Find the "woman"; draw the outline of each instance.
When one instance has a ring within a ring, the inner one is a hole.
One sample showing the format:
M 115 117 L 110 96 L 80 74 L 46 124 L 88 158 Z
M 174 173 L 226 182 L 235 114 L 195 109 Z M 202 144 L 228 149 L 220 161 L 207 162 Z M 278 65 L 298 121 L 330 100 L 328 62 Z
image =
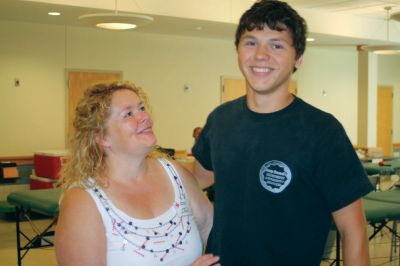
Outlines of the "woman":
M 61 185 L 65 191 L 60 204 L 60 214 L 56 231 L 55 247 L 57 260 L 60 266 L 67 265 L 141 265 L 212 265 L 218 261 L 218 257 L 208 254 L 201 256 L 203 245 L 207 238 L 212 224 L 212 206 L 203 195 L 196 182 L 189 172 L 175 162 L 149 155 L 157 140 L 152 130 L 153 122 L 150 115 L 146 110 L 146 98 L 142 90 L 129 83 L 97 84 L 88 89 L 76 109 L 76 116 L 74 122 L 75 131 L 71 146 L 71 158 L 62 170 Z

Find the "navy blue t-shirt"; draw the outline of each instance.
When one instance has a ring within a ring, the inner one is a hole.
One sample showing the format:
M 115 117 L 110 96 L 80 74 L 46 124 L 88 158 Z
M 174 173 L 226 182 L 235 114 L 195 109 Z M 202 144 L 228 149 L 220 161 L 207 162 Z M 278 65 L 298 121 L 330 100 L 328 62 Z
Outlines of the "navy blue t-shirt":
M 357 156 L 342 126 L 333 116 L 310 105 L 296 97 L 290 105 L 280 111 L 264 114 L 253 112 L 247 108 L 245 96 L 217 107 L 209 116 L 205 126 L 193 148 L 193 154 L 203 167 L 214 172 L 215 178 L 214 222 L 206 250 L 220 256 L 222 265 L 234 266 L 239 265 L 319 265 L 329 229 L 332 223 L 332 213 L 350 204 L 373 189 Z

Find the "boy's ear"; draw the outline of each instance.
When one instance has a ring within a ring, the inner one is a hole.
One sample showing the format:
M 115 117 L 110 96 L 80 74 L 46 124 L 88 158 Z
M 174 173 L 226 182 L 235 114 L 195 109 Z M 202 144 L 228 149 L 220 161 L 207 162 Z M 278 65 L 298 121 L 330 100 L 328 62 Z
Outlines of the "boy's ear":
M 299 56 L 295 63 L 294 67 L 297 69 L 299 68 L 302 63 L 304 56 L 304 54 L 303 54 Z

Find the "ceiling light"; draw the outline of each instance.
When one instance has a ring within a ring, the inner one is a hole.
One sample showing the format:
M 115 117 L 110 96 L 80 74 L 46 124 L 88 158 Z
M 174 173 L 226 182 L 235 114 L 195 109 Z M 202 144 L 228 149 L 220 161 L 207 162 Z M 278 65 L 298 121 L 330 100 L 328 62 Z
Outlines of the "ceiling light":
M 54 16 L 58 16 L 62 14 L 60 12 L 52 11 L 47 13 L 49 14 L 47 15 Z
M 108 13 L 97 13 L 95 14 L 89 14 L 80 16 L 79 19 L 87 24 L 98 27 L 107 29 L 118 30 L 123 30 L 136 28 L 137 26 L 141 26 L 152 22 L 154 18 L 147 16 L 132 14 Z
M 396 21 L 400 22 L 400 12 L 396 12 L 398 13 L 394 13 L 391 15 L 391 19 Z
M 308 42 L 312 42 L 315 41 L 315 38 L 308 37 L 309 38 L 306 38 L 307 43 Z
M 376 54 L 383 55 L 391 55 L 400 53 L 400 45 L 364 45 L 359 48 L 364 51 L 372 52 Z M 389 29 L 390 19 L 398 16 L 399 18 L 397 19 L 400 19 L 400 13 L 390 16 L 389 12 L 392 8 L 388 6 L 388 7 L 383 8 L 386 10 L 387 15 L 386 24 L 387 28 L 386 31 L 387 35 L 387 39 L 388 43 L 390 41 L 389 36 Z
M 79 19 L 86 24 L 106 29 L 117 30 L 124 30 L 131 29 L 150 23 L 154 20 L 152 17 L 143 15 L 133 14 L 123 14 L 117 12 L 117 0 L 115 0 L 115 13 L 102 13 L 88 14 L 80 16 Z
M 400 46 L 398 45 L 375 45 L 367 46 L 369 45 L 360 46 L 361 50 L 376 53 L 374 54 L 386 55 L 390 55 L 400 53 Z

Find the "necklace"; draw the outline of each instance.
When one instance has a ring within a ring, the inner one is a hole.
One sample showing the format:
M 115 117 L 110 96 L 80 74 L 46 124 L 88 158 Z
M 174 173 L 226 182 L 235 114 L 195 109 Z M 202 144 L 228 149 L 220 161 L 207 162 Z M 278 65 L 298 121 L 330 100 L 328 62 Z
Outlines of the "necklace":
M 93 188 L 92 190 L 97 197 L 110 220 L 112 225 L 112 234 L 121 238 L 122 242 L 121 250 L 125 250 L 129 245 L 133 247 L 133 251 L 144 257 L 147 254 L 153 254 L 153 256 L 161 261 L 163 261 L 167 255 L 172 254 L 176 251 L 180 250 L 184 250 L 188 236 L 192 230 L 192 216 L 181 181 L 174 167 L 167 161 L 165 160 L 161 162 L 167 167 L 168 171 L 172 174 L 175 198 L 174 203 L 166 212 L 155 218 L 143 220 L 130 217 L 113 205 L 101 188 Z

